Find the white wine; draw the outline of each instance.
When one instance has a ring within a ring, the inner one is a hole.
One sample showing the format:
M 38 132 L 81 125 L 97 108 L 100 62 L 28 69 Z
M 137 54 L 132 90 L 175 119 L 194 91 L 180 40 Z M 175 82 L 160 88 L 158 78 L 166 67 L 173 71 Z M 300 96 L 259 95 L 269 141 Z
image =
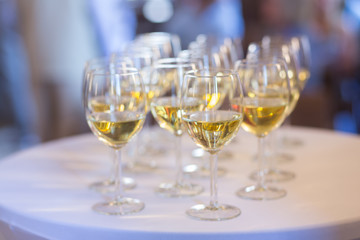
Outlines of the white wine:
M 162 97 L 152 101 L 151 106 L 151 111 L 153 116 L 160 126 L 160 127 L 165 129 L 169 131 L 173 134 L 177 136 L 181 136 L 183 132 L 183 127 L 181 119 L 181 114 L 180 101 L 175 97 Z M 201 110 L 204 106 L 203 101 L 196 98 L 192 98 L 184 104 L 183 108 L 188 110 L 193 111 Z
M 255 98 L 256 97 L 273 99 L 276 98 L 289 98 L 289 102 L 289 103 L 286 110 L 286 116 L 289 116 L 295 108 L 300 96 L 300 89 L 295 84 L 291 84 L 291 92 L 290 97 L 287 96 L 289 96 L 288 91 L 286 88 L 275 86 L 269 88 L 267 87 L 264 89 L 260 91 L 256 91 L 248 92 L 248 96 L 251 98 Z M 297 80 L 292 80 L 295 81 Z
M 207 104 L 206 103 L 206 108 L 209 109 L 215 109 L 219 108 L 222 104 L 224 100 L 224 98 L 226 94 L 218 93 L 213 93 L 211 94 L 207 94 L 203 97 Z
M 254 134 L 260 137 L 267 135 L 271 131 L 281 125 L 281 124 L 286 116 L 287 101 L 281 98 L 251 98 L 247 97 L 243 99 L 242 105 L 244 117 L 242 124 L 242 128 L 246 131 Z
M 235 136 L 239 129 L 244 115 L 238 112 L 234 111 L 214 110 L 216 111 L 204 111 L 192 112 L 185 114 L 182 118 L 189 134 L 196 144 L 200 146 L 207 151 L 211 153 L 215 153 L 222 149 L 225 144 L 229 143 L 231 139 Z
M 96 112 L 87 115 L 87 121 L 91 129 L 96 136 L 107 145 L 113 148 L 121 148 L 142 128 L 145 118 L 144 114 L 129 111 L 119 112 L 112 112 L 108 111 L 106 112 Z
M 291 92 L 289 105 L 286 111 L 286 115 L 288 116 L 292 113 L 296 106 L 300 96 L 300 89 L 294 87 L 294 88 L 291 89 Z
M 131 95 L 118 97 L 112 96 L 110 97 L 106 96 L 93 97 L 95 98 L 90 99 L 89 104 L 89 109 L 93 112 L 119 111 L 132 110 L 138 109 L 139 107 L 144 105 L 139 105 L 139 102 L 142 97 L 141 96 L 139 92 L 132 92 Z
M 304 89 L 305 86 L 307 81 L 310 77 L 310 71 L 307 69 L 304 68 L 300 69 L 298 76 L 298 77 L 300 81 L 301 88 Z

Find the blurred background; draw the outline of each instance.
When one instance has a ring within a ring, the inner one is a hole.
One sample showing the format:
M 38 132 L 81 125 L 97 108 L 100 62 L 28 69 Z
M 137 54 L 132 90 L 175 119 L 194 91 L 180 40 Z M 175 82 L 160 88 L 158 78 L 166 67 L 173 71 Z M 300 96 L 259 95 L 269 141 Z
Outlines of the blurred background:
M 312 52 L 312 61 L 311 76 L 295 110 L 291 117 L 291 124 L 301 126 L 317 127 L 355 133 L 360 133 L 360 0 L 184 0 L 0 0 L 0 157 L 42 142 L 89 131 L 81 104 L 81 87 L 83 66 L 88 59 L 109 54 L 120 49 L 138 34 L 149 32 L 169 32 L 179 35 L 183 49 L 201 33 L 221 38 L 225 37 L 240 38 L 245 52 L 250 42 L 259 41 L 266 34 L 281 34 L 287 36 L 303 34 L 309 36 Z

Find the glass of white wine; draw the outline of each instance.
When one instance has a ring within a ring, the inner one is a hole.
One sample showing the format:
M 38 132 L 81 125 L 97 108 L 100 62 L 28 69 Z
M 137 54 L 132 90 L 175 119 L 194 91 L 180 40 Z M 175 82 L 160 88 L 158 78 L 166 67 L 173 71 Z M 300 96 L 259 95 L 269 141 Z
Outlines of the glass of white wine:
M 204 69 L 187 72 L 184 84 L 181 104 L 182 114 L 182 119 L 189 135 L 195 143 L 210 154 L 210 167 L 211 171 L 210 180 L 210 190 L 211 196 L 209 204 L 198 204 L 188 209 L 186 213 L 191 217 L 202 220 L 220 221 L 237 217 L 241 213 L 240 209 L 232 205 L 222 204 L 218 203 L 217 180 L 217 155 L 223 148 L 227 144 L 235 137 L 240 127 L 243 117 L 242 108 L 239 104 L 235 109 L 231 103 L 235 100 L 242 103 L 243 95 L 242 88 L 239 77 L 236 73 L 230 70 L 212 69 Z M 212 97 L 201 97 L 200 100 L 203 101 L 202 108 L 193 109 L 189 103 L 198 100 L 200 91 L 205 96 L 214 96 Z M 225 99 L 219 108 L 213 108 L 214 100 L 223 93 Z M 229 89 L 224 93 L 221 89 L 223 88 Z
M 206 41 L 207 36 L 203 35 L 199 35 L 200 39 L 204 38 L 203 41 L 195 42 L 191 44 L 193 48 L 180 52 L 179 57 L 184 59 L 200 61 L 205 68 L 229 69 L 231 60 L 229 56 L 221 51 L 218 46 L 214 46 L 210 45 L 210 43 Z M 201 162 L 199 163 L 192 163 L 185 166 L 183 170 L 187 174 L 192 176 L 203 177 L 208 177 L 211 175 L 211 171 L 207 155 L 205 150 L 200 147 L 198 147 L 191 151 L 194 158 L 200 158 Z M 219 91 L 217 95 L 205 94 L 205 86 L 202 88 L 197 88 L 198 93 L 199 97 L 206 99 L 210 102 L 209 107 L 213 108 L 217 108 L 221 106 L 224 100 L 226 93 L 227 89 L 223 87 L 224 88 L 219 88 Z M 227 171 L 224 167 L 218 166 L 217 171 L 217 176 L 224 176 Z M 231 158 L 232 156 L 231 152 L 226 150 L 219 153 L 225 158 Z
M 250 51 L 247 56 L 247 59 L 254 60 L 265 58 L 277 58 L 282 59 L 285 61 L 287 68 L 287 74 L 289 79 L 291 91 L 290 102 L 286 112 L 286 117 L 289 117 L 295 108 L 299 99 L 301 90 L 298 77 L 299 70 L 297 58 L 289 42 L 281 39 L 273 39 L 268 37 L 263 39 L 262 45 L 250 44 L 253 46 L 257 46 L 255 51 Z M 277 141 L 278 139 L 276 135 L 277 131 L 273 131 L 268 139 L 270 148 L 267 157 L 271 163 L 265 175 L 266 181 L 272 182 L 287 181 L 295 178 L 295 174 L 290 171 L 281 170 L 276 167 L 277 163 L 288 162 L 293 160 L 294 156 L 288 153 L 279 152 Z M 251 174 L 252 179 L 256 180 L 258 173 Z
M 295 54 L 297 58 L 299 67 L 298 76 L 300 84 L 302 90 L 305 88 L 306 84 L 310 77 L 311 57 L 311 50 L 309 38 L 305 35 L 301 35 L 299 36 L 295 36 L 290 39 L 290 43 Z
M 86 89 L 90 79 L 91 73 L 95 70 L 99 70 L 114 71 L 114 69 L 124 67 L 133 67 L 133 63 L 130 58 L 126 57 L 118 56 L 109 56 L 107 57 L 95 58 L 90 60 L 86 62 L 83 73 L 82 92 L 82 99 L 84 107 L 86 109 L 85 101 L 86 103 L 87 93 Z M 116 156 L 114 155 L 111 167 L 111 173 L 109 174 L 107 179 L 102 180 L 91 183 L 89 187 L 94 190 L 101 193 L 106 193 L 114 191 L 115 181 L 114 182 L 115 174 Z M 133 178 L 129 177 L 121 177 L 122 184 L 124 189 L 128 190 L 132 189 L 136 187 L 136 182 Z M 95 106 L 99 106 L 105 104 L 104 99 L 98 97 L 97 100 L 93 100 L 92 103 Z
M 153 84 L 150 86 L 162 86 L 164 94 L 156 96 L 152 99 L 150 106 L 151 112 L 160 127 L 167 130 L 175 136 L 175 154 L 177 172 L 175 181 L 162 183 L 155 189 L 155 192 L 160 195 L 167 197 L 195 196 L 203 191 L 203 187 L 196 184 L 184 182 L 181 149 L 181 137 L 183 134 L 184 127 L 181 120 L 180 111 L 181 87 L 183 83 L 184 74 L 188 71 L 199 68 L 201 63 L 175 58 L 160 59 L 155 65 L 151 77 L 151 82 L 156 82 L 159 84 Z M 189 103 L 194 110 L 202 107 L 202 101 L 198 101 L 195 100 Z
M 159 95 L 161 87 L 156 85 L 152 82 L 150 82 L 150 75 L 152 71 L 154 63 L 158 58 L 150 47 L 142 47 L 138 46 L 130 45 L 127 49 L 121 52 L 113 53 L 112 57 L 116 58 L 121 57 L 126 57 L 132 60 L 134 67 L 138 69 L 142 76 L 146 93 L 147 93 L 147 109 L 146 107 L 147 114 L 150 110 L 150 103 L 152 98 Z M 165 148 L 155 147 L 154 145 L 150 145 L 150 142 L 144 140 L 149 140 L 150 136 L 144 134 L 149 133 L 150 128 L 149 121 L 146 121 L 143 128 L 147 131 L 143 131 L 136 137 L 135 144 L 132 151 L 129 151 L 132 155 L 129 162 L 128 160 L 125 168 L 131 172 L 149 172 L 154 170 L 157 166 L 156 156 L 157 156 L 166 151 Z M 154 86 L 150 86 L 151 83 Z
M 265 166 L 266 158 L 264 157 L 265 137 L 272 131 L 280 126 L 286 117 L 286 113 L 290 103 L 291 97 L 291 90 L 287 67 L 286 63 L 282 59 L 273 58 L 269 59 L 247 60 L 237 61 L 235 69 L 239 72 L 240 78 L 244 87 L 244 98 L 242 102 L 234 100 L 233 105 L 243 107 L 244 119 L 241 126 L 245 131 L 255 135 L 258 139 L 258 152 L 257 159 L 259 166 L 257 174 L 257 184 L 245 187 L 237 191 L 237 195 L 242 198 L 257 200 L 267 200 L 280 198 L 286 196 L 286 191 L 282 189 L 267 186 L 265 177 L 266 171 Z
M 122 173 L 121 154 L 120 150 L 140 131 L 145 120 L 146 108 L 146 95 L 140 73 L 135 68 L 125 67 L 121 68 L 93 70 L 89 75 L 89 80 L 85 87 L 85 111 L 88 124 L 91 130 L 100 141 L 114 150 L 116 155 L 115 170 L 115 186 L 114 197 L 111 201 L 98 203 L 93 206 L 93 210 L 99 213 L 110 215 L 123 215 L 141 211 L 144 207 L 144 203 L 140 200 L 122 196 L 122 182 L 120 181 Z M 94 102 L 98 103 L 99 98 L 102 104 L 94 104 Z

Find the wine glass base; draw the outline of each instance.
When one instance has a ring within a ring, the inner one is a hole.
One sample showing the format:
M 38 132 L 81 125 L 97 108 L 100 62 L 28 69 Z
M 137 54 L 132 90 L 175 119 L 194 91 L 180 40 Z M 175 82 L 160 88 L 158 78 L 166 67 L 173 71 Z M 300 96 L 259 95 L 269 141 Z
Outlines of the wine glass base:
M 291 172 L 282 170 L 274 169 L 270 169 L 272 170 L 266 170 L 264 173 L 264 177 L 266 182 L 278 182 L 287 181 L 291 180 L 295 178 L 295 174 Z M 256 181 L 257 181 L 259 176 L 258 173 L 259 172 L 254 172 L 250 175 L 250 179 Z
M 200 194 L 204 190 L 202 186 L 196 184 L 186 183 L 188 184 L 182 183 L 184 184 L 168 183 L 162 183 L 155 189 L 155 193 L 161 196 L 166 197 L 174 198 L 179 197 L 187 197 L 194 196 Z
M 196 164 L 190 164 L 185 166 L 184 166 L 183 170 L 184 174 L 201 177 L 209 177 L 211 172 L 210 169 L 204 166 L 200 166 Z M 227 171 L 225 168 L 219 167 L 217 169 L 217 176 L 220 177 L 221 177 L 225 175 Z
M 303 145 L 304 145 L 304 143 L 301 139 L 288 137 L 283 137 L 282 142 L 281 140 L 281 145 L 286 148 L 290 148 L 299 147 Z
M 188 210 L 186 212 L 187 215 L 191 217 L 199 220 L 218 221 L 231 219 L 236 217 L 240 215 L 241 213 L 240 209 L 236 207 L 229 205 L 209 206 L 203 204 L 199 204 L 194 206 L 193 206 Z
M 106 202 L 95 204 L 92 208 L 95 212 L 107 215 L 125 215 L 138 212 L 142 210 L 145 206 L 144 203 L 137 199 L 127 198 L 122 198 L 117 200 L 109 202 Z
M 112 180 L 103 180 L 105 181 L 96 182 L 90 185 L 89 188 L 97 192 L 104 193 L 114 192 L 115 186 L 115 182 Z M 132 178 L 128 177 L 124 177 L 120 180 L 122 180 L 122 186 L 124 189 L 125 190 L 130 190 L 135 188 L 137 184 L 136 185 L 136 181 Z
M 293 155 L 285 153 L 278 153 L 276 154 L 271 156 L 270 158 L 273 158 L 274 162 L 281 164 L 284 163 L 290 162 L 294 160 L 296 158 Z
M 153 171 L 157 168 L 157 166 L 156 162 L 152 161 L 153 162 L 134 161 L 136 162 L 126 164 L 124 167 L 124 171 L 136 173 L 147 173 Z
M 256 200 L 272 200 L 281 198 L 286 196 L 286 191 L 282 189 L 280 189 L 273 187 L 264 187 L 256 185 L 252 185 L 241 189 L 236 192 L 236 195 L 241 198 L 245 199 Z

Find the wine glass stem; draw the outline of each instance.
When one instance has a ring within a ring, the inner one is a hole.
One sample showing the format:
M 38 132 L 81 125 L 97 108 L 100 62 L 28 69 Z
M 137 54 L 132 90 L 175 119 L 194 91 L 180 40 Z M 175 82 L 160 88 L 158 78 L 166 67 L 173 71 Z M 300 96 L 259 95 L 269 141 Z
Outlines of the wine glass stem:
M 175 147 L 175 151 L 176 157 L 175 155 L 176 161 L 176 167 L 177 171 L 176 176 L 176 183 L 177 185 L 181 185 L 183 181 L 183 171 L 181 149 L 181 136 L 176 136 Z
M 258 184 L 261 188 L 265 188 L 265 168 L 264 170 L 265 162 L 264 154 L 265 146 L 265 137 L 258 137 L 258 172 L 259 176 L 258 179 Z
M 115 183 L 115 177 L 117 157 L 115 152 L 113 153 L 111 154 L 113 154 L 111 167 L 110 172 L 110 176 L 108 180 L 110 184 Z
M 217 182 L 217 154 L 215 153 L 211 153 L 210 156 L 210 206 L 213 207 L 217 207 L 218 205 L 218 201 Z
M 278 136 L 276 130 L 270 133 L 268 139 L 265 141 L 269 144 L 266 146 L 268 146 L 270 151 L 267 153 L 270 154 L 269 162 L 269 166 L 268 169 L 273 170 L 271 169 L 275 169 L 276 159 L 278 155 L 278 143 L 277 145 Z
M 115 149 L 115 154 L 116 158 L 114 166 L 115 174 L 114 173 L 115 188 L 115 192 L 114 190 L 115 195 L 114 196 L 115 200 L 122 198 L 122 184 L 121 180 L 122 170 L 121 153 L 120 149 Z

